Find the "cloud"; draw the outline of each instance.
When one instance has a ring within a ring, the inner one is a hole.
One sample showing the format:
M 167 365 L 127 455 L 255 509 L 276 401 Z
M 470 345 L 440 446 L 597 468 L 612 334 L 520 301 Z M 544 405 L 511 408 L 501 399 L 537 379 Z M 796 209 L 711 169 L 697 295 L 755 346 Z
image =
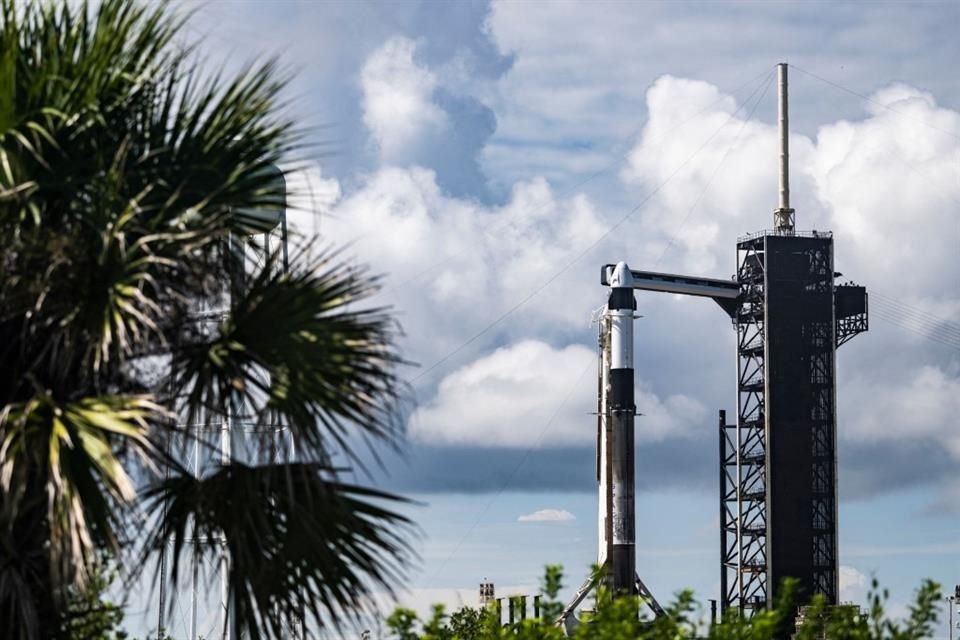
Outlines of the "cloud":
M 853 463 L 850 475 L 841 475 L 841 481 L 848 477 L 848 489 L 855 491 L 866 489 L 868 494 L 890 489 L 898 489 L 921 480 L 936 482 L 941 495 L 930 508 L 945 508 L 956 513 L 959 503 L 955 499 L 960 493 L 960 484 L 953 470 L 960 461 L 960 424 L 956 419 L 960 406 L 960 370 L 945 357 L 945 365 L 910 364 L 911 356 L 903 343 L 895 347 L 887 341 L 871 347 L 879 351 L 888 344 L 892 353 L 882 360 L 901 363 L 895 368 L 860 369 L 843 388 L 840 428 L 845 448 L 856 447 L 854 451 L 843 456 Z M 874 455 L 864 455 L 858 451 L 872 451 Z M 940 357 L 946 356 L 949 350 L 943 349 Z M 921 359 L 914 353 L 912 360 Z
M 414 59 L 417 44 L 408 38 L 401 36 L 393 36 L 369 56 L 361 72 L 361 83 L 363 94 L 364 121 L 370 131 L 380 153 L 381 161 L 391 163 L 399 161 L 420 143 L 422 137 L 428 132 L 435 134 L 445 129 L 448 123 L 444 112 L 432 101 L 437 82 L 436 77 L 430 70 L 418 65 Z
M 958 345 L 956 324 L 949 321 L 960 309 L 960 297 L 954 283 L 960 279 L 960 264 L 955 253 L 960 233 L 952 214 L 960 200 L 960 113 L 939 107 L 931 94 L 897 83 L 869 95 L 862 118 L 821 125 L 815 137 L 791 135 L 793 201 L 800 229 L 834 229 L 837 267 L 849 278 L 866 284 L 871 295 L 872 331 L 839 352 L 839 432 L 844 447 L 871 448 L 876 459 L 889 460 L 891 465 L 859 464 L 852 475 L 856 493 L 896 486 L 896 481 L 918 481 L 921 476 L 943 478 L 946 470 L 939 464 L 917 465 L 919 458 L 908 454 L 919 444 L 932 443 L 960 462 L 960 426 L 954 418 L 960 408 L 960 369 L 950 345 Z M 664 75 L 647 92 L 649 119 L 620 173 L 627 185 L 647 192 L 665 183 L 644 219 L 649 228 L 676 238 L 672 250 L 680 254 L 686 270 L 708 273 L 727 260 L 735 233 L 749 230 L 747 220 L 776 201 L 776 163 L 757 160 L 776 157 L 777 128 L 737 114 L 736 101 L 704 82 Z M 923 338 L 936 331 L 942 347 Z M 892 449 L 888 452 L 877 451 L 877 443 Z M 863 458 L 854 450 L 847 460 Z
M 595 367 L 596 355 L 585 347 L 576 344 L 557 350 L 542 342 L 530 340 L 500 349 L 452 373 L 440 382 L 436 397 L 417 411 L 410 420 L 409 434 L 414 440 L 445 444 L 515 447 L 557 446 L 589 443 L 595 439 L 594 419 L 587 415 L 582 402 L 565 407 L 566 393 L 573 391 L 580 400 L 589 398 L 588 384 L 570 391 L 568 379 L 571 372 L 583 372 Z M 587 375 L 577 377 L 590 381 Z
M 518 522 L 566 522 L 575 520 L 576 518 L 573 514 L 566 510 L 550 509 L 543 509 L 528 514 L 522 515 L 517 518 Z
M 439 74 L 427 65 L 418 63 L 418 43 L 404 36 L 393 36 L 367 58 L 360 76 L 363 98 L 363 119 L 376 149 L 381 165 L 418 165 L 432 168 L 440 185 L 452 193 L 482 196 L 486 188 L 486 180 L 482 175 L 477 159 L 477 153 L 496 128 L 496 119 L 492 110 L 474 96 L 463 92 L 467 88 L 462 79 L 472 69 L 470 63 L 461 56 L 440 69 Z
M 597 487 L 595 443 L 563 447 L 532 449 L 496 447 L 434 445 L 418 442 L 390 467 L 389 488 L 404 491 L 454 493 L 480 493 L 514 491 L 552 491 L 595 492 Z M 695 491 L 712 495 L 716 494 L 716 437 L 712 428 L 703 428 L 689 438 L 677 438 L 645 442 L 636 448 L 637 493 L 676 489 Z
M 498 133 L 488 146 L 487 167 L 494 179 L 507 175 L 524 178 L 541 165 L 526 166 L 512 159 L 537 151 L 552 154 L 557 164 L 565 165 L 570 156 L 593 155 L 598 150 L 615 159 L 621 142 L 643 122 L 645 91 L 661 74 L 703 79 L 716 86 L 735 88 L 744 97 L 757 85 L 748 79 L 787 55 L 794 65 L 833 74 L 842 72 L 841 82 L 856 87 L 883 77 L 908 78 L 942 96 L 954 95 L 957 86 L 942 69 L 942 61 L 958 57 L 958 44 L 949 42 L 949 24 L 955 23 L 956 9 L 947 20 L 942 6 L 907 7 L 834 5 L 826 14 L 820 6 L 743 2 L 711 3 L 692 13 L 683 3 L 645 3 L 631 6 L 615 2 L 571 3 L 560 0 L 529 3 L 493 0 L 486 24 L 490 39 L 502 54 L 513 56 L 513 65 L 497 84 Z M 798 130 L 813 131 L 819 123 L 857 114 L 858 104 L 832 88 L 796 73 L 790 114 Z M 775 117 L 770 107 L 759 110 L 772 122 Z M 871 56 L 850 55 L 857 50 L 871 50 Z M 576 144 L 558 148 L 557 140 L 572 141 Z M 892 46 L 877 50 L 875 42 L 890 42 Z M 684 47 L 686 42 L 697 42 L 697 48 Z
M 620 174 L 627 187 L 642 193 L 656 193 L 656 202 L 644 212 L 645 226 L 673 240 L 670 248 L 686 270 L 696 273 L 713 273 L 724 263 L 729 264 L 731 248 L 736 238 L 757 225 L 772 227 L 772 214 L 758 220 L 757 212 L 770 212 L 777 201 L 777 163 L 762 160 L 777 158 L 778 138 L 776 126 L 746 117 L 751 111 L 709 83 L 666 75 L 658 78 L 645 95 L 649 119 L 628 155 Z M 823 209 L 816 202 L 814 183 L 803 170 L 814 150 L 813 141 L 803 136 L 791 136 L 793 204 L 797 210 L 799 224 L 804 228 L 826 226 Z
M 853 567 L 841 565 L 839 568 L 839 600 L 842 602 L 849 602 L 858 604 L 864 603 L 866 594 L 870 584 L 869 578 L 857 569 Z
M 954 212 L 960 200 L 960 113 L 937 106 L 932 95 L 898 83 L 874 93 L 865 105 L 870 115 L 861 121 L 842 121 L 820 127 L 812 164 L 802 168 L 814 178 L 817 195 L 829 213 L 831 226 L 845 241 L 844 267 L 860 272 L 870 269 L 870 277 L 888 292 L 906 292 L 907 297 L 934 300 L 942 297 L 956 304 L 958 297 L 954 283 L 960 276 L 960 261 L 956 260 L 958 233 Z
M 260 2 L 228 7 L 209 2 L 196 15 L 205 53 L 230 65 L 277 51 L 296 70 L 291 114 L 328 154 L 309 179 L 316 195 L 296 204 L 296 228 L 342 246 L 387 278 L 380 302 L 391 304 L 404 329 L 403 354 L 424 366 L 405 370 L 425 408 L 434 411 L 435 423 L 394 468 L 389 487 L 404 491 L 595 490 L 594 426 L 595 380 L 589 371 L 554 423 L 570 444 L 539 448 L 505 447 L 481 435 L 493 418 L 471 416 L 471 390 L 455 383 L 460 370 L 479 371 L 495 353 L 533 340 L 547 346 L 547 361 L 573 346 L 594 353 L 588 313 L 604 302 L 596 267 L 625 258 L 633 267 L 727 277 L 733 272 L 735 236 L 769 226 L 776 195 L 773 86 L 749 121 L 744 101 L 773 62 L 785 58 L 869 97 L 864 101 L 792 69 L 793 193 L 800 228 L 835 229 L 837 269 L 871 289 L 871 331 L 843 347 L 837 359 L 841 490 L 845 501 L 924 485 L 944 490 L 937 508 L 959 508 L 953 395 L 960 376 L 956 351 L 920 337 L 928 321 L 908 321 L 876 293 L 944 319 L 960 315 L 957 207 L 957 80 L 946 62 L 960 58 L 956 3 L 793 4 L 744 2 L 702 3 L 693 13 L 685 3 L 521 2 L 402 4 L 375 1 L 359 3 L 295 3 L 281 11 Z M 733 331 L 712 303 L 653 294 L 638 294 L 637 359 L 640 384 L 677 426 L 654 429 L 655 411 L 641 405 L 637 431 L 651 429 L 637 450 L 637 491 L 658 492 L 675 487 L 716 495 L 716 407 L 734 408 Z M 543 427 L 580 371 L 571 370 L 539 394 L 544 404 L 530 408 Z M 591 251 L 586 250 L 684 162 L 723 124 L 723 128 L 659 193 Z M 879 557 L 951 551 L 935 546 L 858 550 Z M 443 441 L 436 432 L 457 417 L 456 397 L 465 420 L 458 444 Z M 859 588 L 858 568 L 844 567 L 841 586 Z M 496 376 L 489 372 L 478 388 L 489 391 Z M 457 354 L 427 373 L 426 368 L 459 348 Z M 470 587 L 459 601 L 472 604 L 477 593 Z M 685 417 L 682 397 L 697 402 Z M 897 78 L 910 80 L 879 89 L 880 84 Z
M 865 499 L 922 485 L 933 485 L 945 491 L 951 480 L 955 480 L 956 463 L 938 440 L 929 437 L 885 439 L 847 436 L 849 411 L 841 411 L 838 422 L 838 430 L 841 440 L 838 447 L 840 469 L 839 488 L 841 500 Z M 944 505 L 954 512 L 960 507 L 959 491 L 952 500 L 945 495 Z M 858 406 L 857 401 L 841 390 L 838 394 L 846 405 Z
M 325 240 L 349 245 L 351 253 L 378 272 L 390 274 L 384 301 L 396 305 L 398 316 L 407 330 L 407 357 L 427 364 L 456 348 L 466 336 L 528 296 L 556 273 L 557 268 L 574 257 L 587 240 L 601 235 L 604 227 L 592 202 L 581 196 L 559 200 L 544 180 L 516 184 L 509 201 L 500 207 L 447 196 L 438 185 L 435 172 L 420 167 L 390 167 L 365 177 L 359 187 L 342 198 L 322 227 Z M 562 299 L 551 299 L 557 290 L 546 292 L 536 303 L 521 305 L 511 327 L 522 326 L 532 332 L 559 327 L 588 328 L 589 311 L 602 299 L 602 289 L 596 281 L 596 268 L 576 270 L 562 281 L 565 293 Z
M 588 312 L 603 303 L 596 266 L 626 257 L 633 267 L 728 277 L 733 270 L 735 236 L 769 225 L 776 194 L 773 86 L 751 120 L 742 106 L 770 63 L 790 51 L 790 60 L 868 96 L 861 101 L 792 69 L 793 195 L 801 228 L 835 229 L 837 267 L 871 290 L 871 331 L 843 347 L 837 360 L 841 489 L 846 500 L 927 484 L 944 488 L 939 505 L 957 508 L 956 425 L 948 413 L 959 376 L 954 351 L 920 337 L 928 320 L 893 323 L 900 315 L 876 293 L 944 319 L 960 314 L 958 262 L 952 254 L 960 231 L 950 217 L 958 202 L 955 79 L 940 68 L 959 51 L 941 8 L 837 7 L 831 10 L 731 3 L 691 15 L 682 5 L 650 4 L 628 11 L 558 3 L 539 6 L 497 1 L 424 14 L 410 7 L 309 4 L 295 8 L 297 19 L 252 7 L 238 13 L 208 7 L 198 14 L 214 48 L 229 45 L 232 60 L 255 54 L 251 46 L 284 51 L 300 70 L 292 91 L 306 98 L 296 116 L 307 125 L 332 124 L 337 146 L 296 190 L 290 226 L 340 246 L 387 277 L 380 301 L 391 305 L 404 328 L 403 354 L 423 366 L 407 370 L 423 408 L 437 418 L 393 477 L 421 490 L 498 491 L 502 486 L 591 490 L 594 481 L 592 372 L 554 421 L 566 443 L 537 448 L 524 463 L 525 445 L 507 448 L 480 436 L 491 418 L 470 416 L 452 443 L 437 434 L 457 413 L 455 395 L 471 403 L 467 388 L 440 394 L 439 384 L 497 352 L 533 339 L 559 351 L 575 345 L 594 352 Z M 710 303 L 640 293 L 637 348 L 639 387 L 651 396 L 639 420 L 638 473 L 650 473 L 644 489 L 677 486 L 713 489 L 715 407 L 731 408 L 732 331 Z M 591 251 L 586 250 L 723 125 L 722 129 L 661 191 Z M 549 403 L 573 385 L 579 371 L 568 371 L 532 410 L 540 430 L 557 408 Z M 881 41 L 893 43 L 877 56 L 851 57 L 848 52 Z M 700 34 L 696 54 L 675 48 L 690 33 Z M 435 370 L 424 371 L 487 328 L 491 327 Z M 878 80 L 909 77 L 910 81 L 877 89 Z M 682 398 L 695 399 L 694 413 L 683 418 Z M 655 427 L 657 407 L 669 416 L 666 429 Z M 261 39 L 238 38 L 255 23 Z M 726 33 L 734 28 L 741 46 L 731 48 Z M 486 196 L 487 182 L 497 185 L 496 202 Z M 822 48 L 825 32 L 840 49 Z M 786 13 L 818 19 L 783 20 Z
M 563 395 L 595 355 L 586 314 L 604 301 L 594 266 L 626 255 L 633 266 L 722 276 L 733 268 L 732 248 L 737 234 L 770 224 L 771 203 L 776 201 L 776 163 L 756 160 L 776 156 L 776 127 L 747 117 L 735 99 L 703 81 L 664 75 L 645 92 L 650 117 L 620 172 L 628 188 L 643 194 L 670 178 L 668 184 L 615 233 L 603 237 L 623 213 L 583 193 L 562 196 L 542 177 L 515 183 L 503 205 L 490 205 L 444 192 L 433 170 L 417 166 L 383 168 L 361 178 L 336 203 L 322 226 L 326 239 L 348 244 L 359 259 L 390 275 L 384 300 L 394 305 L 407 333 L 403 348 L 408 357 L 428 367 L 480 336 L 417 383 L 421 406 L 408 426 L 414 442 L 444 449 L 527 447 L 591 448 L 595 434 L 588 413 L 595 409 L 595 393 L 586 379 L 539 439 Z M 823 125 L 816 136 L 792 136 L 794 201 L 800 228 L 837 228 L 837 265 L 848 277 L 865 282 L 879 311 L 884 298 L 948 318 L 960 308 L 960 298 L 947 284 L 960 278 L 960 265 L 949 257 L 960 238 L 937 199 L 960 200 L 957 140 L 939 130 L 959 132 L 957 113 L 938 107 L 929 95 L 897 84 L 873 94 L 861 118 Z M 957 426 L 949 422 L 960 373 L 946 351 L 892 325 L 882 325 L 895 311 L 876 317 L 870 333 L 843 347 L 838 361 L 841 447 L 853 496 L 941 478 L 947 469 L 916 464 L 923 456 L 907 456 L 903 444 L 918 439 L 956 451 Z M 710 422 L 705 406 L 729 406 L 726 377 L 715 372 L 727 361 L 733 340 L 717 311 L 703 302 L 653 294 L 637 294 L 643 319 L 637 324 L 641 440 L 684 439 Z M 915 162 L 930 170 L 929 194 L 911 187 L 904 196 L 897 177 L 916 173 Z M 857 220 L 869 220 L 868 209 L 881 226 L 900 230 L 895 234 L 860 233 Z M 892 461 L 882 470 L 857 452 L 870 448 L 870 458 Z M 540 342 L 537 358 L 516 350 Z M 534 381 L 519 378 L 523 366 L 533 367 Z M 668 475 L 676 481 L 693 470 L 684 467 Z M 531 479 L 532 486 L 549 486 L 549 478 Z M 701 147 L 694 160 L 672 174 Z
M 854 419 L 849 421 L 848 437 L 866 440 L 880 440 L 914 438 L 933 438 L 939 440 L 954 460 L 960 461 L 960 425 L 956 418 L 960 413 L 960 376 L 952 375 L 938 367 L 929 365 L 905 370 L 902 378 L 881 388 L 862 377 L 847 391 L 861 399 L 860 409 Z
M 540 341 L 527 340 L 497 350 L 451 373 L 440 382 L 435 397 L 416 411 L 410 420 L 408 434 L 416 441 L 439 445 L 552 448 L 573 445 L 590 445 L 596 441 L 596 419 L 587 412 L 595 412 L 595 373 L 597 356 L 594 350 L 580 345 L 572 345 L 558 349 Z M 677 394 L 661 400 L 641 383 L 637 387 L 636 404 L 643 416 L 637 420 L 637 440 L 642 442 L 686 435 L 707 415 L 704 407 L 695 399 Z M 579 384 L 571 388 L 571 379 Z
M 776 126 L 748 116 L 738 100 L 703 80 L 663 75 L 642 94 L 650 118 L 624 160 L 620 175 L 630 194 L 644 198 L 656 188 L 656 196 L 608 234 L 624 217 L 609 195 L 563 194 L 541 176 L 513 183 L 503 204 L 492 205 L 445 191 L 436 171 L 416 164 L 384 167 L 354 180 L 332 207 L 322 226 L 325 238 L 350 245 L 357 258 L 390 275 L 383 300 L 394 305 L 406 332 L 403 347 L 407 357 L 426 366 L 416 376 L 420 406 L 409 423 L 410 436 L 420 446 L 451 449 L 529 447 L 590 448 L 595 436 L 589 417 L 596 399 L 589 380 L 575 388 L 570 402 L 557 410 L 565 392 L 595 354 L 586 314 L 604 301 L 594 266 L 626 256 L 633 267 L 724 276 L 733 270 L 732 249 L 737 235 L 770 225 L 776 196 L 776 162 Z M 949 219 L 951 202 L 960 202 L 960 114 L 939 106 L 930 94 L 897 83 L 872 94 L 858 117 L 821 124 L 814 135 L 792 134 L 793 196 L 799 227 L 837 230 L 837 267 L 848 277 L 868 284 L 877 313 L 871 332 L 843 348 L 838 359 L 841 448 L 855 495 L 944 477 L 943 465 L 917 466 L 922 457 L 901 455 L 904 443 L 922 440 L 920 450 L 941 445 L 955 458 L 958 434 L 950 419 L 960 375 L 948 352 L 922 340 L 922 325 L 914 323 L 898 334 L 896 304 L 949 318 L 960 309 L 960 297 L 950 283 L 960 279 L 960 264 L 951 257 L 960 237 Z M 729 406 L 728 382 L 715 372 L 726 363 L 733 341 L 717 312 L 701 302 L 641 293 L 638 346 L 641 441 L 682 440 L 708 425 L 708 406 Z M 439 76 L 423 67 L 420 96 L 440 105 Z M 417 68 L 414 41 L 405 41 L 400 58 Z M 892 460 L 892 466 L 882 470 L 858 453 L 869 449 L 871 458 Z M 517 349 L 539 343 L 541 365 Z M 518 367 L 527 365 L 535 379 L 521 379 Z M 690 468 L 669 475 L 677 481 Z
M 308 239 L 320 234 L 324 218 L 328 217 L 342 195 L 341 183 L 333 178 L 325 177 L 320 166 L 315 163 L 302 163 L 284 167 L 287 195 L 287 221 L 291 232 Z
M 791 184 L 799 229 L 834 229 L 838 239 L 838 264 L 848 276 L 880 282 L 887 293 L 905 291 L 917 303 L 958 301 L 954 281 L 960 277 L 960 263 L 953 258 L 958 237 L 952 211 L 960 200 L 960 113 L 939 107 L 931 95 L 898 83 L 875 92 L 865 103 L 867 114 L 863 119 L 821 125 L 815 138 L 794 133 L 791 137 Z M 705 82 L 663 75 L 645 94 L 649 119 L 620 173 L 627 185 L 648 192 L 660 186 L 655 204 L 643 216 L 650 227 L 674 238 L 673 248 L 684 252 L 685 266 L 696 272 L 713 270 L 728 255 L 733 239 L 756 225 L 758 212 L 771 211 L 777 200 L 777 127 L 746 117 L 747 109 L 738 112 L 735 100 Z M 772 216 L 768 214 L 764 226 L 772 226 Z

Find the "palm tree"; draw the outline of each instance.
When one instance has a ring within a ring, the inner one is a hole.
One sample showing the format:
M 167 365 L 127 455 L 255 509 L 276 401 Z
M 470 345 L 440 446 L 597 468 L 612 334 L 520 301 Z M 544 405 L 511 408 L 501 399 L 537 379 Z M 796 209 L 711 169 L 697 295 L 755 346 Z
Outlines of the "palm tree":
M 105 0 L 97 6 L 1 0 L 0 10 L 0 513 L 0 637 L 53 639 L 64 636 L 67 591 L 84 585 L 99 556 L 108 552 L 132 580 L 159 548 L 178 547 L 165 577 L 176 582 L 184 570 L 180 558 L 193 552 L 210 559 L 220 552 L 211 545 L 183 546 L 188 534 L 223 542 L 229 554 L 230 605 L 238 628 L 252 638 L 277 635 L 303 613 L 317 624 L 342 624 L 368 611 L 370 592 L 395 585 L 409 559 L 409 521 L 395 511 L 396 496 L 344 482 L 341 468 L 360 460 L 356 443 L 397 442 L 399 385 L 394 325 L 386 311 L 359 306 L 376 288 L 376 280 L 329 252 L 295 252 L 288 270 L 277 269 L 273 258 L 251 270 L 245 245 L 258 220 L 244 213 L 282 205 L 283 192 L 269 169 L 293 157 L 303 144 L 303 133 L 282 117 L 278 96 L 285 85 L 272 62 L 251 67 L 235 77 L 204 72 L 190 48 L 181 46 L 183 22 L 164 6 Z M 196 436 L 185 426 L 200 415 L 222 419 L 241 404 L 257 425 L 285 425 L 296 444 L 297 459 L 269 463 L 238 455 L 197 475 L 179 461 Z M 231 312 L 211 331 L 200 331 L 193 319 L 198 304 L 227 297 Z

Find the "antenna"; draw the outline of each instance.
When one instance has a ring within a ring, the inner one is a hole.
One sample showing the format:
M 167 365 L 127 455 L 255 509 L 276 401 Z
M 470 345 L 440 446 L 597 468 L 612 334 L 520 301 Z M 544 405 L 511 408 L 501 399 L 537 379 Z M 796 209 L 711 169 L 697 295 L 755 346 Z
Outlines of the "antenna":
M 783 233 L 792 234 L 794 230 L 794 209 L 790 207 L 789 166 L 789 132 L 787 63 L 778 63 L 778 117 L 780 145 L 779 200 L 779 207 L 774 213 L 774 219 L 776 230 Z

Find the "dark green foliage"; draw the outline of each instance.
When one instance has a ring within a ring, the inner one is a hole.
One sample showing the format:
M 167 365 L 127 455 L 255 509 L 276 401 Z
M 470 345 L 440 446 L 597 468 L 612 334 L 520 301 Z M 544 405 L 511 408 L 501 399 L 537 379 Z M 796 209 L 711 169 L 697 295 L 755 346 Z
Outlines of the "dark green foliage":
M 795 586 L 788 582 L 776 607 L 747 619 L 731 615 L 719 625 L 705 626 L 700 622 L 703 613 L 690 592 L 680 592 L 666 608 L 666 615 L 654 618 L 637 598 L 612 596 L 608 590 L 600 589 L 595 595 L 592 612 L 584 614 L 572 637 L 578 640 L 693 640 L 700 637 L 715 640 L 780 640 L 791 636 L 797 612 L 794 602 Z M 392 638 L 400 640 L 560 640 L 568 636 L 556 622 L 564 606 L 558 599 L 562 576 L 558 566 L 547 567 L 541 589 L 544 615 L 540 620 L 529 619 L 512 624 L 500 624 L 494 608 L 479 611 L 467 607 L 446 618 L 442 607 L 435 607 L 432 620 L 421 624 L 413 610 L 399 609 L 386 621 Z M 824 607 L 823 598 L 815 598 L 812 604 L 804 609 L 804 621 L 795 631 L 795 640 L 918 640 L 932 637 L 937 620 L 937 609 L 940 598 L 938 585 L 927 580 L 918 590 L 907 621 L 897 623 L 886 616 L 885 607 L 888 596 L 875 582 L 869 596 L 870 610 L 861 614 L 857 606 Z M 470 624 L 454 623 L 465 619 L 470 620 Z
M 230 580 L 235 593 L 232 601 L 235 615 L 244 629 L 265 625 L 275 637 L 282 637 L 286 621 L 296 619 L 302 609 L 319 620 L 326 610 L 346 619 L 358 617 L 363 611 L 355 597 L 364 591 L 368 581 L 388 590 L 400 577 L 400 566 L 396 564 L 395 551 L 406 545 L 392 528 L 404 525 L 405 519 L 375 504 L 393 498 L 385 493 L 336 481 L 336 475 L 329 467 L 307 463 L 277 464 L 253 467 L 234 462 L 201 480 L 184 474 L 153 486 L 145 497 L 155 512 L 164 514 L 164 529 L 155 529 L 151 547 L 174 535 L 172 576 L 177 576 L 182 569 L 178 563 L 190 535 L 206 537 L 223 536 L 231 559 Z M 221 550 L 204 544 L 198 551 L 215 562 Z M 294 591 L 296 598 L 283 599 L 284 593 Z M 191 523 L 195 523 L 196 533 L 191 533 Z
M 448 627 L 452 638 L 467 638 L 478 637 L 483 627 L 485 614 L 485 610 L 468 607 L 462 607 L 449 616 L 449 620 Z
M 0 1 L 0 301 L 0 638 L 46 639 L 64 637 L 71 595 L 95 589 L 95 561 L 105 552 L 115 560 L 123 578 L 132 581 L 159 549 L 196 522 L 212 539 L 225 540 L 237 559 L 229 587 L 239 623 L 250 638 L 273 636 L 301 610 L 329 625 L 345 624 L 362 611 L 371 590 L 391 586 L 410 553 L 398 532 L 408 530 L 408 520 L 384 506 L 399 499 L 342 483 L 332 459 L 355 461 L 354 443 L 395 442 L 399 431 L 394 409 L 399 396 L 394 324 L 385 311 L 362 306 L 377 287 L 376 279 L 326 253 L 311 261 L 295 251 L 287 274 L 270 260 L 252 267 L 245 257 L 257 221 L 249 212 L 284 204 L 273 166 L 291 161 L 303 138 L 281 115 L 284 80 L 270 62 L 231 77 L 200 69 L 168 4 L 115 0 L 87 3 Z M 228 461 L 200 479 L 175 462 L 194 443 L 194 433 L 180 427 L 199 416 L 217 423 L 242 403 L 252 423 L 289 426 L 297 446 L 299 465 L 252 464 L 249 455 Z M 201 303 L 220 304 L 231 293 L 230 318 L 201 332 L 191 317 Z M 189 551 L 212 553 L 205 544 Z
M 123 618 L 123 608 L 109 599 L 107 591 L 116 574 L 107 568 L 107 562 L 102 562 L 96 568 L 83 591 L 74 586 L 69 589 L 68 600 L 69 604 L 64 631 L 66 636 L 74 640 L 126 640 L 129 636 L 120 628 Z

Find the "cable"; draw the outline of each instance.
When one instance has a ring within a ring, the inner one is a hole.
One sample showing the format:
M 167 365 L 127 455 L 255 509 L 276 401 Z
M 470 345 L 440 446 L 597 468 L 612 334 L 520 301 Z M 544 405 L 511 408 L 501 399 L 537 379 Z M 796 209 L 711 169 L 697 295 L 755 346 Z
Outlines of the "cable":
M 916 330 L 900 322 L 896 319 L 888 316 L 882 313 L 878 313 L 874 315 L 881 320 L 885 321 L 925 339 L 935 342 L 952 349 L 960 350 L 960 345 L 948 342 L 936 337 Z
M 871 292 L 870 295 L 874 298 L 876 302 L 882 305 L 889 305 L 892 309 L 909 316 L 916 316 L 916 321 L 933 329 L 955 338 L 960 339 L 960 324 L 937 316 L 921 309 L 915 306 L 909 306 L 895 299 L 878 292 Z
M 615 146 L 611 150 L 616 156 L 608 167 L 602 168 L 588 174 L 578 181 L 558 191 L 555 196 L 556 199 L 563 199 L 595 179 L 610 172 L 611 168 L 626 158 L 634 140 L 643 130 L 649 122 L 649 112 L 647 117 L 623 139 L 623 143 Z M 759 78 L 770 75 L 772 71 L 764 70 L 736 87 L 727 94 L 721 94 L 714 100 L 692 115 L 671 127 L 667 132 L 661 135 L 661 139 L 655 141 L 655 148 L 663 144 L 669 136 L 679 130 L 684 126 L 723 101 L 729 95 L 736 96 L 745 87 L 753 83 Z M 419 271 L 414 275 L 390 287 L 390 293 L 396 293 L 410 283 L 417 280 L 424 275 L 440 267 L 454 258 L 448 256 Z M 516 233 L 521 233 L 534 227 L 537 223 L 533 222 L 518 229 Z M 544 211 L 550 204 L 545 204 L 533 209 L 533 214 L 538 214 Z M 744 102 L 746 105 L 758 89 L 754 89 Z
M 772 70 L 768 75 L 763 91 L 760 95 L 748 114 L 735 137 L 705 183 L 698 196 L 688 210 L 679 226 L 678 233 L 669 235 L 670 240 L 655 263 L 655 266 L 660 264 L 667 253 L 674 244 L 679 234 L 685 226 L 688 220 L 703 198 L 712 182 L 729 155 L 736 145 L 757 108 L 765 96 L 769 88 L 774 73 Z
M 456 555 L 465 540 L 469 538 L 489 510 L 492 505 L 507 489 L 521 468 L 526 462 L 534 450 L 539 447 L 548 429 L 565 406 L 582 379 L 593 363 L 591 362 L 580 372 L 575 381 L 567 390 L 564 401 L 560 405 L 541 430 L 534 445 L 528 447 L 518 462 L 497 491 L 487 502 L 468 530 L 460 539 L 454 549 L 433 573 L 430 578 L 436 577 L 447 565 L 452 557 Z M 687 216 L 687 218 L 703 196 L 712 180 L 738 140 L 757 107 L 768 90 L 774 72 L 769 71 L 762 85 L 763 91 L 754 104 L 747 117 L 730 146 L 713 172 Z M 747 106 L 760 88 L 759 85 L 745 102 L 743 106 Z
M 915 314 L 922 313 L 933 318 L 936 317 L 888 298 L 882 294 L 872 294 L 876 299 L 871 312 L 878 317 L 923 337 L 956 348 L 960 348 L 960 336 L 956 332 L 955 325 L 949 321 L 937 318 L 937 320 L 946 324 L 948 328 L 944 329 L 933 321 Z
M 881 307 L 871 309 L 870 314 L 921 337 L 954 349 L 960 350 L 960 340 L 954 339 L 937 334 L 927 329 L 913 325 L 901 315 Z
M 578 253 L 574 258 L 557 271 L 547 280 L 468 339 L 423 370 L 409 382 L 414 383 L 453 357 L 499 324 L 523 306 L 556 280 L 595 248 L 628 220 L 656 195 L 691 161 L 702 151 L 737 114 L 747 103 L 733 111 L 728 117 L 692 154 L 679 164 L 669 176 L 661 182 L 637 204 L 595 240 Z M 765 82 L 754 90 L 754 94 L 768 83 Z M 753 94 L 747 100 L 752 100 Z
M 887 317 L 900 323 L 904 326 L 930 337 L 952 344 L 956 344 L 960 345 L 960 338 L 936 330 L 927 325 L 918 323 L 916 319 L 904 313 L 888 307 L 881 306 L 875 307 L 874 311 L 885 314 Z
M 907 305 L 878 293 L 873 294 L 875 305 L 879 305 L 881 309 L 885 309 L 894 314 L 902 316 L 904 320 L 912 322 L 925 330 L 938 334 L 944 337 L 960 341 L 960 328 L 954 323 L 923 311 L 914 306 Z
M 915 121 L 929 128 L 951 136 L 960 140 L 960 135 L 951 131 L 937 127 L 878 101 L 870 97 L 842 85 L 799 67 L 793 64 L 789 64 L 789 66 L 826 84 L 860 98 L 872 104 L 879 106 L 892 112 Z

